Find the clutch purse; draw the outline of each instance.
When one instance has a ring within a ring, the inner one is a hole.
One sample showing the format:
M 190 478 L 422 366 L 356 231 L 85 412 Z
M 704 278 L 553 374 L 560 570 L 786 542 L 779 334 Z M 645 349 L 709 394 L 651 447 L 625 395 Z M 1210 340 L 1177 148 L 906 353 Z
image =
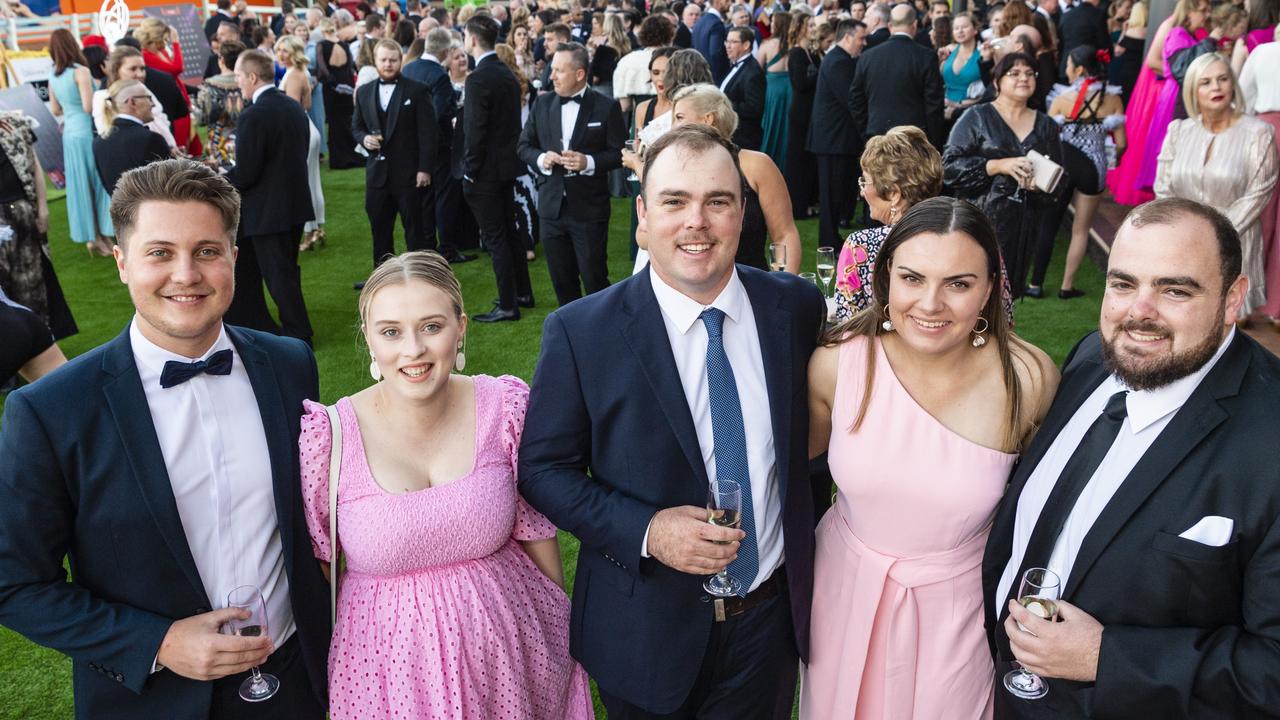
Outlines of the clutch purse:
M 1054 193 L 1059 186 L 1063 173 L 1063 167 L 1046 156 L 1034 150 L 1028 151 L 1027 158 L 1033 163 L 1033 185 L 1036 190 L 1048 194 Z

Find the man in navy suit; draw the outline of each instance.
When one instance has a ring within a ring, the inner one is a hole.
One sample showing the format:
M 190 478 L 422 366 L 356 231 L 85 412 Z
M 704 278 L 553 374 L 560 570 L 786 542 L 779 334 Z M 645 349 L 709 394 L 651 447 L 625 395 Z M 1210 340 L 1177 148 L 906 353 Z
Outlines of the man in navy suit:
M 5 406 L 0 453 L 0 624 L 71 657 L 77 718 L 222 718 L 323 720 L 327 703 L 326 662 L 330 633 L 327 584 L 313 555 L 301 502 L 297 448 L 303 399 L 318 397 L 315 359 L 302 341 L 224 325 L 222 318 L 233 293 L 239 198 L 231 184 L 200 163 L 169 159 L 124 174 L 114 194 L 111 215 L 118 234 L 117 267 L 135 305 L 135 318 L 115 339 L 10 395 Z M 228 592 L 244 584 L 258 587 L 265 602 L 261 637 L 218 634 L 221 626 L 249 615 L 227 607 Z M 261 703 L 241 701 L 237 690 L 254 665 L 282 681 L 276 695 Z
M 743 183 L 733 147 L 704 125 L 673 128 L 649 149 L 636 210 L 652 256 L 648 270 L 557 310 L 547 318 L 519 456 L 519 490 L 531 505 L 581 540 L 570 625 L 571 652 L 597 682 L 610 719 L 722 717 L 790 718 L 799 659 L 807 657 L 813 568 L 815 497 L 807 472 L 806 370 L 826 309 L 817 288 L 791 275 L 767 273 L 733 264 L 743 216 Z M 743 488 L 742 530 L 711 526 L 706 508 L 710 480 L 733 480 Z M 713 599 L 703 588 L 704 579 L 723 569 L 742 586 L 735 596 Z
M 711 0 L 706 10 L 698 19 L 692 29 L 693 48 L 699 51 L 707 60 L 711 67 L 714 82 L 718 84 L 722 82 L 730 69 L 730 59 L 726 52 L 725 43 L 727 30 L 725 16 L 731 4 L 731 0 Z

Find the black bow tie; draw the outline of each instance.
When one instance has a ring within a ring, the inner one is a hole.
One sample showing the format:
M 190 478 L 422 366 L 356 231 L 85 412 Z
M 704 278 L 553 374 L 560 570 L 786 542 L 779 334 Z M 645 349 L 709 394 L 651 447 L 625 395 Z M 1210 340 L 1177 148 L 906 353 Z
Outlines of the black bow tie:
M 393 86 L 397 83 L 398 78 L 391 80 L 379 80 L 379 86 Z
M 562 106 L 569 103 L 581 103 L 582 95 L 576 95 L 567 97 L 560 96 L 559 101 Z
M 233 363 L 233 353 L 229 348 L 214 353 L 206 360 L 188 363 L 177 361 L 169 361 L 164 364 L 160 380 L 162 388 L 168 388 L 181 384 L 202 373 L 207 373 L 211 375 L 230 375 Z

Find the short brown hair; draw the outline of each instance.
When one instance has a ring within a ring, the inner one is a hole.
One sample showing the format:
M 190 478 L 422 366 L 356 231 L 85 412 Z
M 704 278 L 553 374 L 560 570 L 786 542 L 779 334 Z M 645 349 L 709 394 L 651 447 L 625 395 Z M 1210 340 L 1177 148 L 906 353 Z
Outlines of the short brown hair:
M 662 153 L 672 147 L 678 147 L 695 154 L 702 154 L 719 147 L 729 153 L 740 180 L 739 203 L 743 200 L 746 182 L 742 175 L 739 157 L 739 149 L 732 141 L 722 136 L 714 127 L 698 124 L 689 124 L 675 127 L 665 133 L 645 151 L 645 159 L 641 176 L 641 196 L 646 196 L 650 171 Z
M 274 60 L 262 51 L 257 49 L 243 51 L 237 60 L 237 64 L 241 66 L 244 72 L 253 74 L 263 83 L 274 83 Z
M 1169 197 L 1150 201 L 1134 208 L 1127 214 L 1120 227 L 1121 232 L 1127 225 L 1137 229 L 1149 225 L 1173 226 L 1181 220 L 1189 218 L 1202 220 L 1212 228 L 1219 254 L 1219 268 L 1223 282 L 1222 293 L 1225 296 L 1231 285 L 1242 272 L 1242 246 L 1238 231 L 1230 220 L 1215 208 L 1188 199 Z
M 877 194 L 886 199 L 896 187 L 900 191 L 904 202 L 910 207 L 924 200 L 937 196 L 942 190 L 943 170 L 941 157 L 922 130 L 914 126 L 899 126 L 891 129 L 886 133 L 869 139 L 860 161 L 863 171 L 873 183 Z
M 382 49 L 395 52 L 399 57 L 403 58 L 403 51 L 398 43 L 391 39 L 384 38 L 377 41 L 372 48 L 376 58 L 377 50 Z
M 373 271 L 364 284 L 358 300 L 358 308 L 361 324 L 367 324 L 369 307 L 376 292 L 390 285 L 405 284 L 411 280 L 422 281 L 444 292 L 450 299 L 456 316 L 461 317 L 464 311 L 463 300 L 460 284 L 449 263 L 443 256 L 434 251 L 410 251 L 397 256 L 389 256 Z
M 240 196 L 228 180 L 203 164 L 188 159 L 172 159 L 153 162 L 124 173 L 112 194 L 110 214 L 120 245 L 125 247 L 135 225 L 140 206 L 145 202 L 201 202 L 213 206 L 221 217 L 228 240 L 234 243 L 238 225 L 240 209 Z

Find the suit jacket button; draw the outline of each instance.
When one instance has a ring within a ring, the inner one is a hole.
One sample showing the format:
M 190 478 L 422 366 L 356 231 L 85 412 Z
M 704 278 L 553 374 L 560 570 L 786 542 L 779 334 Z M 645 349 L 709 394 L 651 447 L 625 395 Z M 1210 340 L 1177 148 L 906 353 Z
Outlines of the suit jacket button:
M 699 600 L 704 603 L 706 603 L 710 602 L 710 596 L 706 594 L 703 594 L 699 596 Z

